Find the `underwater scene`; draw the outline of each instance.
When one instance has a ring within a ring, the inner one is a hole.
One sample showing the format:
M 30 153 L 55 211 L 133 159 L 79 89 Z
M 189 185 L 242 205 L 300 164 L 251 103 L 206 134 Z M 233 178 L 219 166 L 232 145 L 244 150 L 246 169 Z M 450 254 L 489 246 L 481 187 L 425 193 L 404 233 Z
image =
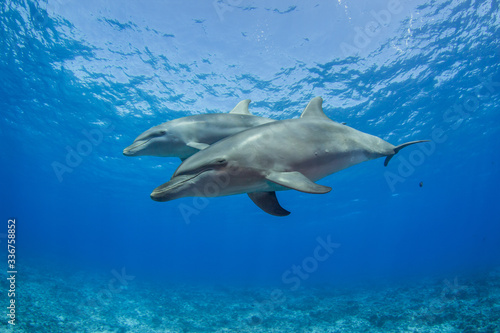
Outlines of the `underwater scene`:
M 0 2 L 0 147 L 1 189 L 0 332 L 430 332 L 500 333 L 500 86 L 500 2 L 496 0 L 321 0 L 314 1 L 256 0 L 208 0 L 204 1 L 156 0 L 4 0 Z

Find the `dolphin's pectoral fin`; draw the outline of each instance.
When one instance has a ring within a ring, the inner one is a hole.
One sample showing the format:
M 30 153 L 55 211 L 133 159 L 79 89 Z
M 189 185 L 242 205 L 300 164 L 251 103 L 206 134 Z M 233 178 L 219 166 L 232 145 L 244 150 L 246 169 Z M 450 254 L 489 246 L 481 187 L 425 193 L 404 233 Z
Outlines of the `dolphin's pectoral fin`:
M 394 148 L 394 154 L 387 156 L 384 162 L 384 166 L 387 166 L 389 162 L 395 154 L 396 154 L 402 149 L 408 146 L 419 143 L 425 142 L 429 142 L 431 140 L 417 140 L 419 141 L 414 141 L 406 143 L 399 145 Z
M 313 182 L 308 178 L 301 173 L 296 171 L 292 172 L 272 172 L 265 178 L 268 180 L 282 186 L 292 189 L 307 193 L 319 194 L 323 194 L 331 191 L 331 187 L 320 185 Z
M 250 99 L 247 99 L 240 101 L 229 113 L 233 114 L 250 115 L 252 114 L 249 111 L 248 106 L 251 101 Z
M 275 192 L 255 192 L 251 193 L 248 193 L 248 195 L 253 202 L 266 213 L 276 216 L 286 216 L 290 214 L 290 212 L 281 207 L 277 199 Z
M 186 145 L 190 147 L 198 150 L 202 150 L 208 147 L 209 147 L 209 145 L 204 143 L 197 142 L 191 141 L 193 142 L 188 142 Z

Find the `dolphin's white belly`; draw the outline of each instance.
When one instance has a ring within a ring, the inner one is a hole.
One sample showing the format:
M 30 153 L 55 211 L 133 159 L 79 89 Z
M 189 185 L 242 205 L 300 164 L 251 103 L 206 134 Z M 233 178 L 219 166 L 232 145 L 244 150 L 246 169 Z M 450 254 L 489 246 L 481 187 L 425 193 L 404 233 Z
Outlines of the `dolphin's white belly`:
M 308 164 L 301 167 L 302 173 L 312 180 L 315 181 L 319 180 L 329 175 L 337 172 L 359 163 L 363 162 L 367 160 L 366 155 L 361 152 L 357 151 L 351 153 L 337 154 L 334 156 L 332 154 L 324 158 L 311 159 Z

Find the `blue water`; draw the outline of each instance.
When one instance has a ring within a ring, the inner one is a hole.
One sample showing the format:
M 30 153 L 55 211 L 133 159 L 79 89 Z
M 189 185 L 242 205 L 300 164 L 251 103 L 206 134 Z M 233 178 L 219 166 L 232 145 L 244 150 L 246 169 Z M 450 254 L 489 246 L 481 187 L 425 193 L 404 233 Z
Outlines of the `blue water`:
M 292 292 L 299 280 L 299 292 L 321 285 L 333 288 L 351 283 L 374 283 L 435 276 L 458 277 L 490 272 L 500 265 L 500 235 L 498 189 L 500 182 L 500 11 L 498 1 L 345 1 L 220 1 L 192 2 L 65 0 L 30 1 L 8 0 L 0 3 L 0 146 L 1 190 L 2 247 L 6 247 L 7 219 L 16 218 L 16 258 L 20 272 L 44 268 L 49 276 L 71 272 L 104 273 L 96 288 L 114 276 L 109 271 L 125 269 L 138 289 L 143 283 L 240 286 L 255 288 L 271 286 Z M 169 179 L 181 161 L 175 158 L 122 156 L 122 150 L 146 129 L 166 121 L 195 114 L 228 112 L 241 100 L 251 98 L 250 111 L 256 115 L 278 119 L 297 118 L 310 99 L 322 95 L 327 116 L 395 144 L 421 139 L 433 140 L 429 145 L 403 149 L 385 169 L 382 159 L 362 163 L 317 182 L 334 188 L 329 194 L 317 195 L 289 191 L 277 193 L 282 206 L 293 214 L 280 218 L 265 214 L 244 195 L 197 201 L 187 198 L 165 203 L 152 202 L 148 194 Z M 319 238 L 338 244 L 325 261 L 311 261 Z M 307 279 L 294 274 L 293 284 L 282 276 L 295 265 L 309 265 Z M 179 208 L 182 203 L 197 211 L 186 219 Z

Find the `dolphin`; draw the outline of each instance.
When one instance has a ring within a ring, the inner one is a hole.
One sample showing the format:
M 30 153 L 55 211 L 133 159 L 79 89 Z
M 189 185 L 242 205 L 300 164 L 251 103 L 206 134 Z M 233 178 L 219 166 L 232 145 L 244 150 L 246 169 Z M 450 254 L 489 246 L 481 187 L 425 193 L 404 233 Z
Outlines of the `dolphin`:
M 246 193 L 255 204 L 267 213 L 277 216 L 285 216 L 291 213 L 280 206 L 275 192 L 291 189 L 307 193 L 323 194 L 330 191 L 331 187 L 314 183 L 329 175 L 359 163 L 381 157 L 386 157 L 384 165 L 387 165 L 391 158 L 403 148 L 426 140 L 414 141 L 395 146 L 377 137 L 330 120 L 322 110 L 322 97 L 316 97 L 311 100 L 299 119 L 282 120 L 252 128 L 224 139 L 188 158 L 177 169 L 169 181 L 153 190 L 151 198 L 156 201 L 167 201 L 190 196 L 213 197 Z
M 215 142 L 249 128 L 275 121 L 271 119 L 252 115 L 248 110 L 248 106 L 251 101 L 247 99 L 238 103 L 236 107 L 228 114 L 217 113 L 211 114 L 195 115 L 172 120 L 151 128 L 137 137 L 132 144 L 123 150 L 123 154 L 127 156 L 139 156 L 144 155 L 170 157 L 179 157 L 182 161 L 197 152 L 204 149 Z

